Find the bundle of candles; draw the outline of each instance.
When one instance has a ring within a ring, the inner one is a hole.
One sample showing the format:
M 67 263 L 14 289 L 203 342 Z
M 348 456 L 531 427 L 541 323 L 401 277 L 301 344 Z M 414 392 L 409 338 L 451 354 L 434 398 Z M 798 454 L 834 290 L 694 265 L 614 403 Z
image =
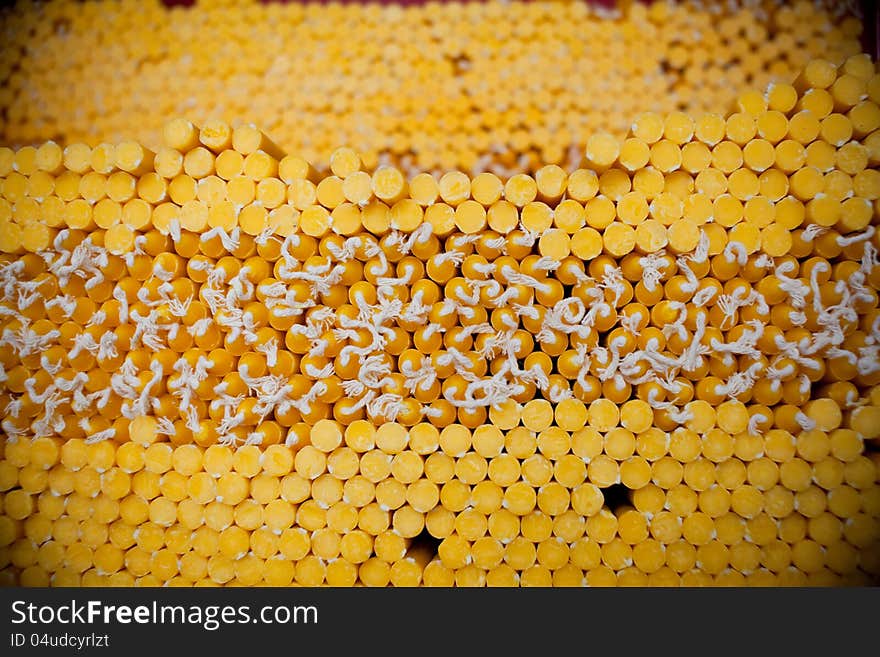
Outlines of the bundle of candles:
M 193 7 L 166 8 L 159 0 L 54 0 L 40 3 L 20 2 L 0 20 L 6 56 L 0 62 L 0 143 L 27 145 L 54 139 L 60 143 L 116 143 L 133 138 L 155 150 L 162 144 L 162 126 L 173 115 L 258 124 L 283 148 L 323 168 L 334 149 L 344 144 L 358 151 L 368 169 L 380 162 L 392 163 L 407 174 L 491 171 L 504 178 L 517 173 L 533 173 L 545 163 L 576 169 L 589 136 L 601 130 L 623 138 L 635 116 L 643 112 L 726 112 L 742 89 L 765 89 L 770 82 L 790 82 L 810 59 L 821 57 L 837 63 L 860 51 L 861 22 L 838 0 L 687 2 L 621 0 L 614 10 L 572 0 L 535 1 L 425 2 L 403 7 L 395 4 L 198 0 Z
M 160 146 L 131 141 L 0 148 L 0 572 L 5 585 L 599 586 L 604 585 L 864 585 L 880 578 L 880 237 L 876 230 L 880 192 L 880 73 L 866 54 L 811 60 L 792 80 L 738 95 L 729 113 L 643 112 L 624 135 L 591 133 L 572 169 L 549 163 L 505 176 L 488 171 L 411 172 L 344 147 L 330 153 L 326 168 L 288 151 L 253 124 L 174 119 L 164 124 Z

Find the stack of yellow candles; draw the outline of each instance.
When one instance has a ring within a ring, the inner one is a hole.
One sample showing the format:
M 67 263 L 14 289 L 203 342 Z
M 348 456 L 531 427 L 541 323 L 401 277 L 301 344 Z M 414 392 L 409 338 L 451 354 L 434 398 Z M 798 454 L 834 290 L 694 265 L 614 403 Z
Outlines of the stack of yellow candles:
M 198 0 L 194 7 L 169 9 L 156 0 L 56 0 L 39 4 L 21 0 L 0 20 L 6 56 L 0 63 L 0 144 L 22 144 L 46 141 L 98 143 L 135 139 L 156 150 L 166 117 L 179 115 L 258 123 L 286 150 L 323 167 L 337 145 L 350 145 L 370 164 L 386 159 L 408 173 L 486 170 L 503 177 L 552 164 L 576 167 L 589 135 L 602 130 L 623 138 L 634 116 L 643 113 L 726 111 L 742 88 L 764 89 L 771 81 L 790 81 L 809 59 L 823 57 L 836 62 L 859 52 L 860 21 L 838 11 L 847 4 L 839 1 L 651 2 L 622 1 L 614 12 L 579 1 L 507 2 L 431 2 L 405 7 L 369 3 L 285 3 L 232 0 Z
M 590 133 L 572 169 L 549 163 L 505 175 L 473 170 L 432 174 L 371 160 L 354 148 L 336 148 L 323 166 L 287 149 L 254 124 L 177 118 L 163 124 L 160 143 L 70 141 L 0 149 L 0 575 L 3 584 L 29 586 L 319 586 L 529 586 L 866 585 L 880 579 L 880 221 L 880 72 L 866 54 L 831 54 L 761 92 L 741 90 L 729 112 L 671 110 L 637 114 L 625 135 Z M 686 16 L 684 9 L 655 4 L 630 16 Z M 304 20 L 325 10 L 297 8 Z

